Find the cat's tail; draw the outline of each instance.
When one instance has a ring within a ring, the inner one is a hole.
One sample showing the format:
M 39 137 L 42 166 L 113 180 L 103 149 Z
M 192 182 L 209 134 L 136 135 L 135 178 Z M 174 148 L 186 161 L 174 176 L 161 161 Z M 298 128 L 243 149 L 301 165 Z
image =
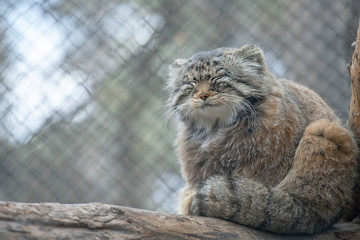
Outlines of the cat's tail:
M 357 165 L 356 160 L 357 148 L 349 132 L 338 124 L 325 121 L 319 121 L 307 128 L 297 150 L 292 168 L 280 184 L 273 188 L 266 187 L 265 185 L 252 180 L 239 177 L 214 176 L 206 180 L 201 187 L 195 190 L 196 194 L 186 200 L 191 200 L 185 210 L 189 214 L 217 217 L 257 228 L 274 232 L 291 234 L 298 233 L 305 233 L 312 234 L 322 231 L 338 221 L 347 205 L 352 202 L 352 194 L 353 184 L 357 176 Z M 190 196 L 191 188 L 183 192 Z
M 217 217 L 263 230 L 279 233 L 293 234 L 298 233 L 306 233 L 313 234 L 327 228 L 337 221 L 341 214 L 341 207 L 345 204 L 342 200 L 339 207 L 331 211 L 330 217 L 323 217 L 317 212 L 317 207 L 322 208 L 325 206 L 314 206 L 301 200 L 278 188 L 271 189 L 248 179 L 234 179 L 217 176 L 208 179 L 204 185 L 192 200 L 188 213 L 193 215 Z

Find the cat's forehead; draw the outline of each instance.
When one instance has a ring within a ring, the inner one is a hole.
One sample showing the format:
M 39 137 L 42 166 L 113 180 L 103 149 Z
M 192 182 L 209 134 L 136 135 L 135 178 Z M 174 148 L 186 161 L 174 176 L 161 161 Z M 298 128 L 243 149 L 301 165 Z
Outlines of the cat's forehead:
M 230 53 L 232 49 L 228 48 L 221 48 L 210 51 L 202 52 L 198 53 L 188 59 L 187 65 L 186 69 L 188 73 L 192 73 L 194 74 L 204 72 L 211 72 L 220 65 L 222 61 L 224 56 L 229 54 Z
M 210 51 L 206 51 L 200 52 L 194 55 L 188 59 L 190 63 L 191 62 L 199 62 L 206 61 L 219 58 L 230 53 L 231 53 L 232 49 L 230 48 L 220 48 Z

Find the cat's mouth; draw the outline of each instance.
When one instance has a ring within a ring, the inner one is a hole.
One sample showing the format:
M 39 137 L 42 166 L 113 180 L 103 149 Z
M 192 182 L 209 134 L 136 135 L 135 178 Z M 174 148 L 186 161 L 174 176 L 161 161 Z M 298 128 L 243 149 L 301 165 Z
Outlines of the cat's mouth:
M 204 109 L 210 107 L 215 107 L 218 105 L 214 104 L 208 103 L 204 103 L 199 107 L 202 109 Z
M 206 101 L 195 99 L 194 101 L 193 99 L 192 105 L 195 109 L 200 110 L 206 110 L 210 108 L 214 108 L 218 107 L 223 104 L 217 100 L 213 99 L 207 99 Z

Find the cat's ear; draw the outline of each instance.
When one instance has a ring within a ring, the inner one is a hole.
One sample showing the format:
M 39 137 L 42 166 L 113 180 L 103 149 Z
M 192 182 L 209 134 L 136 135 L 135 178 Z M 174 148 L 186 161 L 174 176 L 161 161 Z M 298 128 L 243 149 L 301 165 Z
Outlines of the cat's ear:
M 263 72 L 267 71 L 267 65 L 266 67 L 265 57 L 262 50 L 258 47 L 255 45 L 245 45 L 235 50 L 234 53 L 237 57 L 239 57 L 245 61 L 247 61 L 253 63 L 259 70 Z
M 169 66 L 169 77 L 166 83 L 166 85 L 165 89 L 171 92 L 176 91 L 176 89 L 178 89 L 181 83 L 180 82 L 181 77 L 179 76 L 182 76 L 185 70 L 185 66 L 187 62 L 187 60 L 185 59 L 176 59 L 176 60 L 172 62 Z
M 187 59 L 176 59 L 170 64 L 169 69 L 169 76 L 173 81 L 177 79 L 180 74 L 184 71 L 186 63 L 187 63 Z
M 187 59 L 177 59 L 175 60 L 171 63 L 170 68 L 180 68 L 184 66 L 187 62 Z

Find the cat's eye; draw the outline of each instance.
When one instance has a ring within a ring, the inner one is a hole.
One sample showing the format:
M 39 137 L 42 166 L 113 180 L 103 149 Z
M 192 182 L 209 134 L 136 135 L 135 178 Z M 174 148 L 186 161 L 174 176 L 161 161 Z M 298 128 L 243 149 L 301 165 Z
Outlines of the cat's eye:
M 213 90 L 218 92 L 230 87 L 232 86 L 226 82 L 220 82 L 213 85 Z
M 192 82 L 188 82 L 184 83 L 189 87 L 193 87 L 192 88 L 196 87 L 197 83 L 196 81 L 190 81 Z
M 218 81 L 223 78 L 228 77 L 228 75 L 224 73 L 225 74 L 222 74 L 211 79 L 211 83 L 212 81 L 213 83 Z
M 212 81 L 213 83 L 217 81 L 223 77 L 225 76 L 219 76 L 217 77 L 213 77 L 215 78 L 211 79 L 211 83 Z
M 226 73 L 226 69 L 222 68 L 220 68 L 216 70 L 215 73 L 215 74 L 219 74 L 222 75 Z
M 230 86 L 228 83 L 224 82 L 221 82 L 217 84 L 220 89 L 222 89 L 226 88 Z

